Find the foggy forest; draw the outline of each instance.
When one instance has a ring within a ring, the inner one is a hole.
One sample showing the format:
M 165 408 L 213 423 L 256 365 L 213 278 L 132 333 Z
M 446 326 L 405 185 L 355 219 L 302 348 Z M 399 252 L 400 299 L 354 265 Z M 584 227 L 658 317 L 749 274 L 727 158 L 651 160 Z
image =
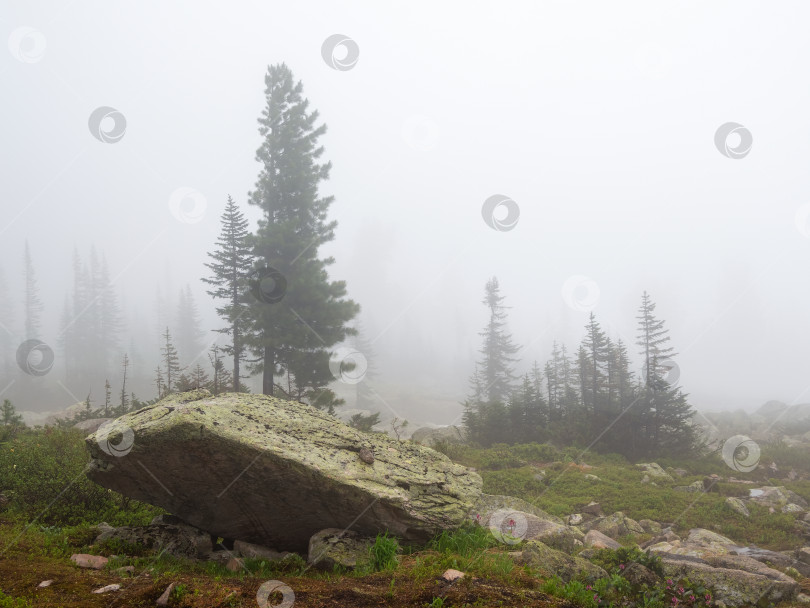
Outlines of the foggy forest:
M 805 352 L 810 337 L 804 264 L 810 244 L 810 189 L 805 174 L 808 89 L 797 68 L 810 54 L 804 29 L 810 13 L 800 2 L 446 3 L 72 2 L 49 0 L 0 8 L 8 48 L 0 61 L 4 90 L 0 259 L 0 606 L 403 606 L 784 607 L 810 604 L 810 390 Z

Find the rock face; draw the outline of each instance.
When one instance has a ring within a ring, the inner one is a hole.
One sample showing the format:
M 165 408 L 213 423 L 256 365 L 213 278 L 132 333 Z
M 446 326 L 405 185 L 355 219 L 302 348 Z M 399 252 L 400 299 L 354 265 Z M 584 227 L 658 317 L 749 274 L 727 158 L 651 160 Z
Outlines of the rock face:
M 266 396 L 230 393 L 213 397 L 205 390 L 173 395 L 153 405 L 120 417 L 85 440 L 92 457 L 87 473 L 92 480 L 127 496 L 161 506 L 191 524 L 220 537 L 242 540 L 283 550 L 306 551 L 311 535 L 326 528 L 350 529 L 370 537 L 387 530 L 405 540 L 424 541 L 443 529 L 455 528 L 465 520 L 481 493 L 481 476 L 426 447 L 356 430 L 313 407 Z M 376 455 L 371 465 L 360 460 L 358 453 L 365 447 Z

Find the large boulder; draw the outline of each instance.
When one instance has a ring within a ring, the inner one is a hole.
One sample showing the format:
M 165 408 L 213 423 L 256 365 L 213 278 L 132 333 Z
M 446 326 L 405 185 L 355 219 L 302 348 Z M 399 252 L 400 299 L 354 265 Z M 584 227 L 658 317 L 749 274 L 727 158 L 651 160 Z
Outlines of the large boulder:
M 693 584 L 699 584 L 712 590 L 715 601 L 729 607 L 756 605 L 765 605 L 793 599 L 799 591 L 799 584 L 793 579 L 750 558 L 730 555 L 712 556 L 702 559 L 679 555 L 663 555 L 662 560 L 663 573 L 666 577 L 677 580 L 688 579 Z
M 758 488 L 750 489 L 750 501 L 769 507 L 781 508 L 789 504 L 793 504 L 798 506 L 803 509 L 807 509 L 809 505 L 807 501 L 799 495 L 783 486 L 765 486 Z
M 146 526 L 100 527 L 101 531 L 95 539 L 96 544 L 114 540 L 143 547 L 155 551 L 163 551 L 174 556 L 195 559 L 208 559 L 213 549 L 211 535 L 190 525 L 182 524 L 153 523 Z
M 566 582 L 576 579 L 578 580 L 591 581 L 607 576 L 605 570 L 589 561 L 577 556 L 571 556 L 550 547 L 539 541 L 528 541 L 517 560 L 521 565 L 527 565 L 548 575 L 556 575 Z
M 85 439 L 92 458 L 86 474 L 94 481 L 127 496 L 160 506 L 214 535 L 304 553 L 313 534 L 325 528 L 351 529 L 367 537 L 386 530 L 406 540 L 422 542 L 444 529 L 454 528 L 465 522 L 481 493 L 481 476 L 426 447 L 357 430 L 308 405 L 261 395 L 231 393 L 212 397 L 208 391 L 201 390 L 169 396 L 158 403 L 116 419 Z
M 550 514 L 523 499 L 511 496 L 501 495 L 480 494 L 469 514 L 471 519 L 483 525 L 487 525 L 490 519 L 493 514 L 504 510 L 528 513 L 544 520 L 558 524 L 564 524 L 563 520 L 556 516 Z

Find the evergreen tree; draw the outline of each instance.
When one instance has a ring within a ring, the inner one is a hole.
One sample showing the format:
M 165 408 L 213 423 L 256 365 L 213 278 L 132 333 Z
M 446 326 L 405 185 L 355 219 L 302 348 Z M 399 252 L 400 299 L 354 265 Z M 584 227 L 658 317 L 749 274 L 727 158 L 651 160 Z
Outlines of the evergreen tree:
M 23 308 L 25 316 L 25 339 L 38 338 L 41 331 L 41 318 L 44 308 L 39 296 L 39 289 L 28 242 L 26 239 L 24 250 L 24 293 Z
M 129 358 L 127 353 L 124 353 L 122 361 L 122 386 L 120 394 L 120 410 L 123 414 L 129 410 L 130 403 L 126 389 L 128 372 L 130 364 Z
M 3 426 L 18 427 L 24 425 L 22 416 L 16 413 L 16 409 L 9 399 L 4 399 L 2 405 L 0 412 L 0 422 Z
M 489 322 L 485 328 L 480 334 L 483 338 L 483 344 L 480 352 L 483 356 L 479 367 L 480 381 L 483 385 L 482 394 L 487 401 L 505 401 L 510 393 L 514 379 L 512 364 L 517 360 L 512 357 L 520 348 L 513 344 L 511 335 L 506 331 L 506 308 L 503 304 L 504 296 L 500 295 L 500 290 L 497 278 L 493 277 L 487 283 L 485 289 L 485 296 L 483 302 L 489 310 Z
M 376 412 L 369 415 L 365 415 L 361 413 L 354 414 L 350 419 L 348 425 L 359 430 L 367 432 L 371 432 L 373 427 L 374 426 L 379 423 L 380 413 Z
M 201 341 L 205 334 L 201 327 L 200 314 L 189 285 L 186 285 L 179 293 L 176 321 L 176 338 L 178 351 L 182 354 L 181 363 L 185 366 L 191 365 L 201 356 L 203 349 Z
M 233 392 L 239 392 L 241 387 L 241 374 L 240 365 L 245 356 L 244 335 L 247 323 L 242 318 L 246 311 L 246 292 L 253 262 L 252 249 L 249 242 L 248 221 L 229 195 L 226 208 L 221 218 L 221 230 L 217 242 L 217 249 L 207 255 L 213 260 L 205 264 L 212 272 L 212 276 L 201 280 L 214 287 L 206 292 L 216 299 L 224 300 L 224 304 L 216 309 L 218 314 L 228 325 L 224 328 L 215 330 L 231 336 L 232 342 L 224 351 L 233 358 Z M 219 377 L 215 365 L 215 378 Z
M 161 348 L 161 355 L 163 366 L 163 370 L 162 379 L 164 383 L 159 392 L 159 395 L 165 396 L 175 391 L 176 387 L 181 371 L 178 353 L 173 343 L 168 326 L 162 336 L 163 344 Z
M 250 196 L 250 202 L 263 212 L 256 234 L 250 239 L 256 259 L 251 285 L 253 296 L 248 315 L 250 321 L 249 346 L 256 356 L 254 370 L 262 373 L 262 392 L 273 395 L 276 386 L 275 375 L 292 377 L 296 393 L 319 407 L 332 408 L 337 400 L 327 386 L 333 379 L 329 367 L 329 349 L 355 333 L 347 324 L 359 312 L 359 305 L 346 298 L 346 286 L 344 281 L 330 281 L 327 270 L 335 259 L 318 257 L 319 248 L 333 239 L 336 221 L 327 221 L 327 214 L 334 197 L 319 195 L 319 183 L 329 178 L 331 163 L 318 163 L 324 149 L 317 142 L 325 132 L 326 125 L 318 125 L 318 112 L 308 110 L 309 102 L 303 96 L 303 87 L 285 64 L 270 66 L 265 78 L 266 107 L 259 120 L 259 131 L 264 140 L 255 155 L 262 166 L 255 189 Z

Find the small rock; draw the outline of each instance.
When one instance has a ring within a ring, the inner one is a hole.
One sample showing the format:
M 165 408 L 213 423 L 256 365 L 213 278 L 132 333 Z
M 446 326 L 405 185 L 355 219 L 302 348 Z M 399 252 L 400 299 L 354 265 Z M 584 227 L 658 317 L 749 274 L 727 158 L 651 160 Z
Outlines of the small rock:
M 126 566 L 118 568 L 115 569 L 114 572 L 122 576 L 126 575 L 130 575 L 134 574 L 135 570 L 135 567 L 130 565 L 131 566 Z
M 673 474 L 679 477 L 682 477 L 688 475 L 688 471 L 684 469 L 681 468 L 677 468 L 673 470 Z
M 744 502 L 740 499 L 735 497 L 727 497 L 725 500 L 725 504 L 733 511 L 745 517 L 750 517 L 750 513 L 747 507 Z
M 583 523 L 583 516 L 580 514 L 573 514 L 568 516 L 567 521 L 568 525 L 575 526 Z
M 235 557 L 231 557 L 226 564 L 225 567 L 228 571 L 236 572 L 240 570 L 244 567 L 244 562 L 240 559 Z
M 460 579 L 464 577 L 464 573 L 460 571 L 453 569 L 448 569 L 443 573 L 441 577 L 444 581 L 449 582 L 453 582 Z
M 617 549 L 621 547 L 619 543 L 602 533 L 596 530 L 590 530 L 585 536 L 583 541 L 586 547 L 592 547 L 598 549 L 603 549 L 607 548 L 612 549 Z
M 244 541 L 236 540 L 234 543 L 234 552 L 238 553 L 241 557 L 265 559 L 271 561 L 275 561 L 283 559 L 289 555 L 289 552 L 280 552 L 270 548 Z
M 585 474 L 584 477 L 587 480 L 594 482 L 601 481 L 601 480 L 598 476 L 591 474 Z
M 800 562 L 807 565 L 810 565 L 810 546 L 804 547 L 796 551 L 795 558 Z
M 662 535 L 662 528 L 661 524 L 652 520 L 647 519 L 643 519 L 638 522 L 641 527 L 644 531 L 646 533 L 654 535 Z
M 38 584 L 38 588 L 43 588 L 48 587 L 54 583 L 54 579 L 48 579 L 50 580 L 45 580 L 41 582 Z
M 652 588 L 658 584 L 658 577 L 650 570 L 638 562 L 632 562 L 627 564 L 620 574 L 624 578 L 630 583 L 637 586 L 646 585 Z
M 121 585 L 117 584 L 112 584 L 93 590 L 92 593 L 97 594 L 101 594 L 109 592 L 116 591 L 120 590 Z
M 789 503 L 785 505 L 781 508 L 782 513 L 802 513 L 806 510 L 800 506 L 794 503 Z
M 156 601 L 156 606 L 168 606 L 170 596 L 176 584 L 176 583 L 172 582 L 164 591 L 160 597 Z
M 641 480 L 641 483 L 645 484 L 650 483 L 650 478 L 648 474 L 644 474 L 644 475 Z
M 108 558 L 101 556 L 86 554 L 72 554 L 70 560 L 80 567 L 100 570 L 104 568 L 108 562 Z
M 374 455 L 371 449 L 365 447 L 360 449 L 359 456 L 361 461 L 369 465 L 374 463 Z
M 802 593 L 799 593 L 795 598 L 797 603 L 808 604 L 810 604 L 810 596 L 806 594 Z

